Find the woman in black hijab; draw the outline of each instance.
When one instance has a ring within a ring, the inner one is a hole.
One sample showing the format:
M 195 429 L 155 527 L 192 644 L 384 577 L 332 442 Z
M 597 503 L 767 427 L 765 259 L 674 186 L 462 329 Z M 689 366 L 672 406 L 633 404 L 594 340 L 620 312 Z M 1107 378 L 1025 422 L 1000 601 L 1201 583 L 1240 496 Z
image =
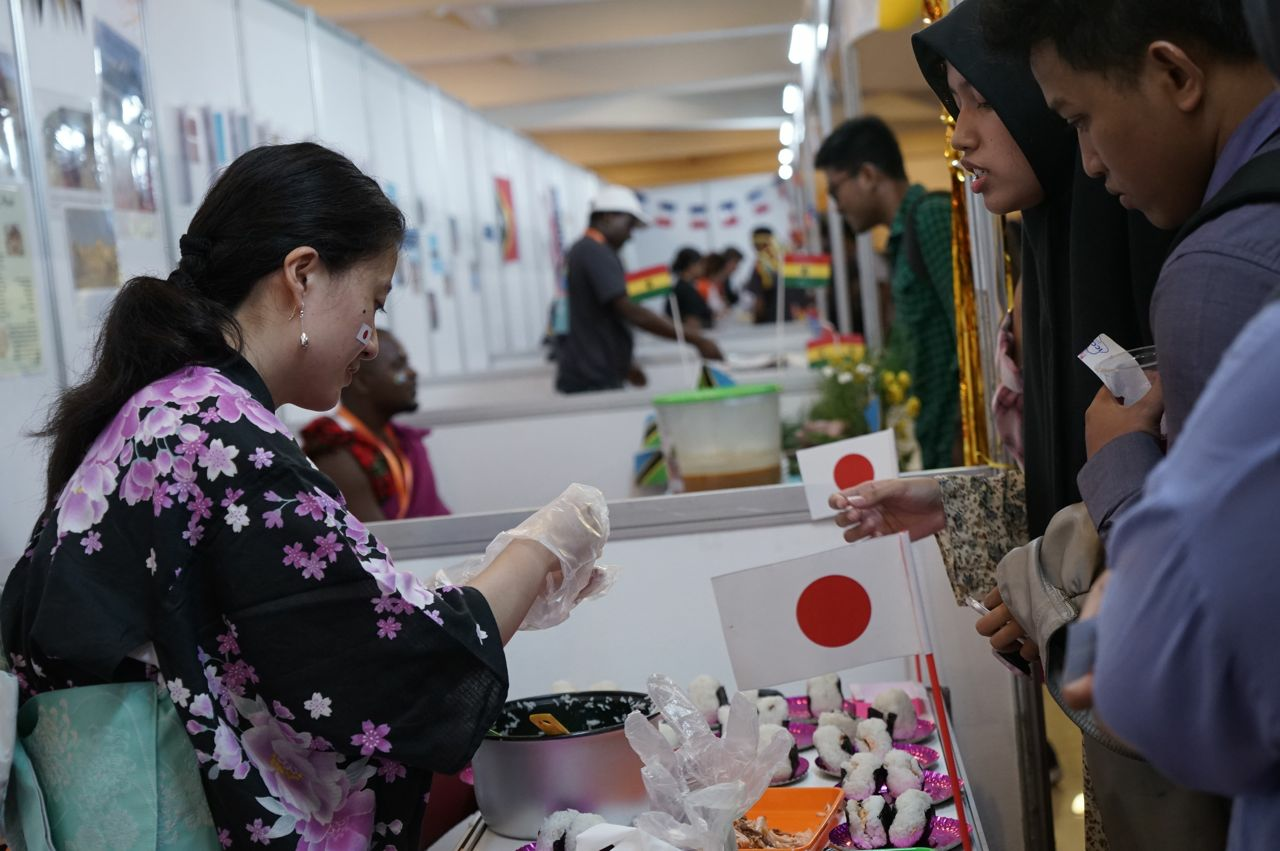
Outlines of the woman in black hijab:
M 1085 460 L 1084 415 L 1100 383 L 1075 357 L 1101 332 L 1127 348 L 1152 344 L 1148 315 L 1151 294 L 1166 252 L 1169 235 L 1153 228 L 1141 214 L 1125 211 L 1101 182 L 1084 174 L 1073 129 L 1048 108 L 1027 64 L 993 57 L 984 45 L 978 23 L 981 0 L 966 0 L 948 15 L 912 38 L 917 58 L 927 81 L 954 117 L 959 111 L 948 84 L 945 63 L 949 62 L 995 110 L 1033 168 L 1045 195 L 1043 202 L 1022 212 L 1025 231 L 1023 262 L 1023 352 L 1025 459 L 1028 525 L 1032 538 L 1041 534 L 1053 513 L 1079 499 L 1075 478 Z
M 982 0 L 968 0 L 912 39 L 918 61 L 929 84 L 958 121 L 954 141 L 957 148 L 978 142 L 966 125 L 982 121 L 984 110 L 992 109 L 1033 170 L 1043 194 L 1023 212 L 1023 358 L 1026 497 L 1030 536 L 1040 536 L 1053 513 L 1079 500 L 1074 478 L 1084 461 L 1084 413 L 1097 391 L 1098 381 L 1075 357 L 1101 332 L 1127 348 L 1151 344 L 1148 307 L 1170 235 L 1156 230 L 1141 215 L 1125 211 L 1100 181 L 1084 175 L 1074 131 L 1049 109 L 1027 63 L 993 57 L 984 44 L 978 22 Z M 1085 750 L 1092 780 L 1088 808 L 1103 818 L 1089 825 L 1088 848 L 1134 848 L 1225 847 L 1225 801 L 1171 785 L 1146 763 L 1103 746 L 1091 724 L 1085 724 Z M 981 176 L 973 185 L 993 211 L 1005 212 L 1016 193 L 997 194 L 998 182 L 986 189 Z M 964 154 L 984 163 L 983 146 Z M 976 110 L 976 117 L 961 115 L 961 106 Z M 1189 818 L 1197 818 L 1196 829 L 1186 830 Z M 1203 817 L 1216 811 L 1222 818 Z

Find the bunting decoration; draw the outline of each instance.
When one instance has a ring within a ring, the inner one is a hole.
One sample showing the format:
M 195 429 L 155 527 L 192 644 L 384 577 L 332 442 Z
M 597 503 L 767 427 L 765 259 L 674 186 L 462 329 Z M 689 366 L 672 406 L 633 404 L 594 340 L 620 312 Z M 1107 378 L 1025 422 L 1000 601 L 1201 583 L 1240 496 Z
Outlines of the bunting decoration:
M 707 209 L 705 205 L 691 205 L 689 209 L 691 218 L 690 225 L 691 229 L 696 230 L 706 230 L 709 226 L 709 222 L 707 218 Z

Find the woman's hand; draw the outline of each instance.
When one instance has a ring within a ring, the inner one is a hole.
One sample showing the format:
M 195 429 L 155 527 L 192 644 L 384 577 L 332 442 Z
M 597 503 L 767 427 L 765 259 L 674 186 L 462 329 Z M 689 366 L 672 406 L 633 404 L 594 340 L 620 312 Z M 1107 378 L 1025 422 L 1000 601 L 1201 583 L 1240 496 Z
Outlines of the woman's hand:
M 1099 391 L 1085 414 L 1087 457 L 1091 458 L 1112 440 L 1129 433 L 1144 432 L 1160 437 L 1160 423 L 1164 410 L 1162 387 L 1157 373 L 1147 373 L 1152 388 L 1139 400 L 1127 408 L 1104 386 Z
M 846 541 L 851 542 L 870 537 L 907 532 L 914 541 L 942 531 L 946 521 L 940 485 L 935 479 L 926 476 L 868 482 L 832 495 L 829 500 L 829 506 L 840 513 L 836 517 L 836 525 L 846 529 L 844 536 Z

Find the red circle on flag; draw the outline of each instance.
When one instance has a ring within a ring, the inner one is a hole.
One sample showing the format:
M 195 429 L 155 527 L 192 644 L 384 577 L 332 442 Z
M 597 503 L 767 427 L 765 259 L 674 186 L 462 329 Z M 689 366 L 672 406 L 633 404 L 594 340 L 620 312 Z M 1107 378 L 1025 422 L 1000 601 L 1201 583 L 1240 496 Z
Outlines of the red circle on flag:
M 815 580 L 800 595 L 796 608 L 796 619 L 801 630 L 807 638 L 820 646 L 834 648 L 847 646 L 861 637 L 869 625 L 872 608 L 869 594 L 861 584 L 847 576 L 830 575 Z
M 837 488 L 843 490 L 851 488 L 875 478 L 875 471 L 873 463 L 863 455 L 855 453 L 843 456 L 836 464 L 833 473 Z

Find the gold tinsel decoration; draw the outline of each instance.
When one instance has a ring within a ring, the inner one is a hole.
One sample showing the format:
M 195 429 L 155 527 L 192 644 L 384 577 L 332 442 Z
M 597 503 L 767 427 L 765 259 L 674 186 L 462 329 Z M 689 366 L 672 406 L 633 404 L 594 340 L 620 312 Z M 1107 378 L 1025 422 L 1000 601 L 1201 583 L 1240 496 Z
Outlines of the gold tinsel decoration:
M 966 176 L 959 164 L 960 155 L 950 144 L 955 120 L 944 110 L 941 117 L 946 127 L 946 144 L 944 152 L 951 176 L 953 293 L 955 313 L 963 455 L 962 461 L 966 465 L 990 464 L 992 460 L 987 428 L 987 395 L 983 375 L 976 293 L 974 284 L 965 187 Z M 940 19 L 945 13 L 944 0 L 924 0 L 925 23 Z

